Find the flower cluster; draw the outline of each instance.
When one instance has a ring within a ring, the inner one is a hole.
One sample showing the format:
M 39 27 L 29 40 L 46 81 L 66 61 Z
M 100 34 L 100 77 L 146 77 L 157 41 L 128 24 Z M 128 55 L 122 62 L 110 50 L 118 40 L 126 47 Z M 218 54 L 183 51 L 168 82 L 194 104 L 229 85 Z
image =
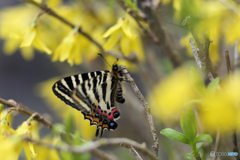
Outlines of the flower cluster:
M 62 4 L 60 0 L 49 0 L 51 1 L 46 1 L 48 6 L 57 11 L 57 14 L 61 15 L 61 17 L 76 25 L 76 27 L 71 30 L 66 24 L 50 16 L 44 16 L 46 14 L 43 10 L 38 13 L 38 11 L 30 6 L 22 5 L 5 9 L 0 12 L 0 38 L 5 39 L 4 48 L 4 52 L 9 55 L 16 51 L 19 47 L 24 58 L 30 61 L 34 56 L 34 48 L 51 56 L 53 61 L 59 61 L 61 62 L 66 61 L 71 65 L 79 65 L 84 59 L 89 61 L 97 57 L 97 53 L 102 52 L 102 48 L 93 43 L 86 35 L 79 32 L 81 30 L 93 39 L 107 51 L 114 50 L 114 52 L 127 56 L 131 53 L 135 53 L 140 61 L 144 59 L 143 49 L 139 30 L 133 19 L 126 15 L 118 20 L 117 24 L 113 25 L 115 23 L 113 11 L 118 17 L 121 13 L 110 8 L 100 5 L 94 12 L 90 14 L 84 9 L 83 5 L 74 5 L 74 6 Z M 112 25 L 113 26 L 107 30 L 107 28 Z
M 39 129 L 38 124 L 37 122 L 33 120 L 34 114 L 26 121 L 23 122 L 16 130 L 11 127 L 11 125 L 13 118 L 13 113 L 11 109 L 7 111 L 6 109 L 2 111 L 3 107 L 1 105 L 0 122 L 0 142 L 1 140 L 0 151 L 1 157 L 2 159 L 6 159 L 17 160 L 19 157 L 22 150 L 24 150 L 25 155 L 27 160 L 36 159 L 60 159 L 56 151 L 57 150 L 51 150 L 47 152 L 43 152 L 42 150 L 44 147 L 37 146 L 32 143 L 25 140 L 25 138 L 30 138 L 35 140 L 39 140 Z

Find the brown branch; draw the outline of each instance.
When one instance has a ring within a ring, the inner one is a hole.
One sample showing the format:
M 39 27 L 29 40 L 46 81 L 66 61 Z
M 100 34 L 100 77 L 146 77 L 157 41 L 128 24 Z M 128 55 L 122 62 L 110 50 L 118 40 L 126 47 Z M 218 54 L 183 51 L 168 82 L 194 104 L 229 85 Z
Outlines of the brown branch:
M 0 103 L 8 107 L 14 108 L 17 112 L 20 112 L 26 115 L 30 116 L 34 113 L 36 112 L 30 110 L 25 106 L 21 104 L 16 103 L 14 100 L 5 100 L 1 98 L 0 99 Z M 36 116 L 34 116 L 34 120 L 38 121 L 38 122 L 43 124 L 45 126 L 49 128 L 52 128 L 52 125 L 50 121 L 49 121 L 39 114 L 36 114 Z
M 67 152 L 76 153 L 80 154 L 81 153 L 91 152 L 96 149 L 100 147 L 107 146 L 116 146 L 120 145 L 125 147 L 128 148 L 132 146 L 143 153 L 147 155 L 150 159 L 155 160 L 157 160 L 157 158 L 151 151 L 147 149 L 145 143 L 141 144 L 129 139 L 125 138 L 108 138 L 110 139 L 102 138 L 97 140 L 93 142 L 87 142 L 84 144 L 75 146 L 63 145 L 54 145 L 47 143 L 42 143 L 44 142 L 34 140 L 28 137 L 24 139 L 29 142 L 30 142 L 46 147 L 50 149 L 55 149 L 59 151 Z
M 145 100 L 144 96 L 143 96 L 133 79 L 128 72 L 125 67 L 121 65 L 120 67 L 124 74 L 127 80 L 129 81 L 132 88 L 135 93 L 139 99 L 143 106 L 145 110 L 146 115 L 148 120 L 153 138 L 154 145 L 153 146 L 153 147 L 156 157 L 158 157 L 158 150 L 159 146 L 158 141 L 157 132 L 155 128 L 155 126 L 153 122 L 153 118 L 152 117 L 150 108 Z
M 193 53 L 196 61 L 198 65 L 201 63 L 201 66 L 199 66 L 200 68 L 208 79 L 212 81 L 216 76 L 217 78 L 217 74 L 213 66 L 209 56 L 209 48 L 211 42 L 212 42 L 206 35 L 203 43 L 198 36 L 198 32 L 197 34 L 196 32 L 190 15 L 183 20 L 182 25 L 187 27 L 188 29 L 191 33 L 197 45 L 198 49 L 197 50 L 194 42 L 192 38 L 189 39 L 190 44 L 192 49 L 192 53 Z M 194 51 L 193 49 L 194 47 L 195 49 Z M 196 58 L 197 56 L 198 58 L 197 60 Z
M 230 62 L 229 51 L 225 51 L 226 64 L 228 73 L 229 75 L 232 71 L 232 68 Z
M 197 49 L 194 42 L 193 38 L 189 38 L 189 41 L 191 46 L 192 52 L 197 63 L 199 67 L 208 78 L 208 79 L 212 81 L 216 75 L 216 74 L 213 73 L 213 71 L 209 57 L 204 55 L 200 54 L 200 49 Z M 204 51 L 202 50 L 201 50 L 202 53 Z M 209 62 L 206 62 L 207 61 Z

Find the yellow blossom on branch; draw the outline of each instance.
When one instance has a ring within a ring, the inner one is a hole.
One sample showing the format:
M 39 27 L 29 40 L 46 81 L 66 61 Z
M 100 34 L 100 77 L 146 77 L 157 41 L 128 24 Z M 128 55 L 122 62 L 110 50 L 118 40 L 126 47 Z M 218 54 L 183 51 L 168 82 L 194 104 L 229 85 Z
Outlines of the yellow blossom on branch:
M 33 132 L 33 128 L 37 129 L 36 128 L 38 127 L 32 127 L 38 124 L 33 121 L 32 122 L 33 115 L 26 121 L 25 121 L 17 128 L 16 133 L 15 135 L 21 137 L 25 137 L 23 136 L 34 138 L 38 137 L 38 134 L 37 132 Z M 23 141 L 21 144 L 24 149 L 25 154 L 27 158 L 27 159 L 31 159 L 36 158 L 37 155 L 35 151 L 33 143 L 29 142 L 27 142 Z M 37 135 L 32 134 L 34 133 L 37 134 Z
M 78 27 L 77 27 L 68 34 L 62 41 L 58 47 L 57 47 L 53 56 L 53 61 L 60 60 L 58 61 L 62 62 L 66 60 L 67 60 L 70 65 L 76 64 L 80 64 L 82 60 L 81 53 L 80 44 L 81 42 L 80 35 L 77 30 L 80 28 Z
M 127 57 L 131 52 L 135 52 L 140 60 L 144 59 L 142 45 L 140 38 L 136 37 L 138 36 L 132 32 L 130 22 L 131 18 L 126 16 L 125 18 L 119 18 L 117 23 L 111 27 L 104 33 L 102 37 L 104 38 L 108 38 L 103 47 L 104 47 L 105 50 L 111 50 L 115 45 L 119 43 L 120 49 L 120 51 L 124 53 Z
M 51 54 L 52 52 L 40 39 L 38 36 L 39 32 L 38 34 L 38 28 L 36 23 L 34 22 L 33 22 L 30 27 L 26 32 L 24 36 L 23 41 L 20 46 L 21 48 L 26 47 L 30 47 L 32 45 L 37 49 L 41 51 L 48 53 L 46 54 Z
M 191 74 L 194 71 L 191 71 L 187 68 L 180 68 L 176 70 L 171 74 L 165 78 L 158 84 L 154 87 L 153 91 L 149 94 L 148 99 L 149 102 L 152 107 L 152 112 L 155 117 L 161 120 L 166 123 L 171 123 L 179 120 L 180 116 L 182 112 L 187 106 L 188 102 L 198 97 L 202 91 L 200 90 L 204 90 L 204 85 L 199 85 L 199 81 L 202 81 L 199 76 L 200 80 L 196 80 L 196 76 Z

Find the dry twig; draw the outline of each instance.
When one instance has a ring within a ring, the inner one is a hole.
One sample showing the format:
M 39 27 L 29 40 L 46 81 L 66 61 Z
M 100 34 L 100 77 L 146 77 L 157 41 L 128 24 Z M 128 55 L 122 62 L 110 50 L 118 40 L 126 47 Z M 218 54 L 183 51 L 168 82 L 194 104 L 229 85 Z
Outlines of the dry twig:
M 26 115 L 31 116 L 31 115 L 36 112 L 34 112 L 30 110 L 25 106 L 21 104 L 19 104 L 12 100 L 8 100 L 8 101 L 1 98 L 0 99 L 0 103 L 8 107 L 14 108 L 14 110 L 17 110 L 15 111 L 20 112 Z M 49 121 L 39 114 L 36 114 L 36 116 L 34 116 L 34 120 L 38 121 L 38 122 L 43 124 L 45 126 L 49 128 L 52 128 L 52 125 L 50 121 Z
M 157 131 L 156 131 L 152 116 L 150 112 L 150 108 L 145 100 L 144 96 L 142 94 L 134 81 L 124 66 L 120 65 L 120 67 L 125 75 L 126 78 L 130 83 L 133 90 L 136 94 L 143 106 L 145 110 L 150 127 L 153 138 L 154 145 L 153 146 L 154 151 L 156 156 L 158 157 L 158 150 L 159 146 L 158 142 Z

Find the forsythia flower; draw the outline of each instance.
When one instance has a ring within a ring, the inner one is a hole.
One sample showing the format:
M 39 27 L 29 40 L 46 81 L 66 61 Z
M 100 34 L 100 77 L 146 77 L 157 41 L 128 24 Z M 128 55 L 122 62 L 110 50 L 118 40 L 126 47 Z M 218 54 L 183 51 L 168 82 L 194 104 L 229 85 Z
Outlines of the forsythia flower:
M 17 136 L 24 137 L 22 136 L 32 137 L 32 125 L 36 125 L 38 123 L 32 123 L 31 120 L 30 120 L 23 122 L 21 126 L 20 125 L 16 131 L 16 136 Z M 27 159 L 29 159 L 36 158 L 37 154 L 36 155 L 35 150 L 33 144 L 30 142 L 24 142 L 24 140 L 21 144 L 24 149 L 24 151 L 26 155 Z M 32 117 L 28 118 L 31 119 L 31 118 Z
M 240 124 L 240 107 L 239 109 L 240 103 L 240 73 L 236 73 L 236 74 L 231 75 L 222 81 L 221 84 L 222 84 L 221 89 L 218 89 L 214 92 L 209 92 L 208 91 L 201 104 L 200 113 L 201 114 L 199 114 L 203 124 L 208 131 L 216 131 L 219 129 L 223 131 L 224 132 L 228 132 L 232 130 L 237 128 Z
M 39 32 L 38 34 L 38 29 L 37 24 L 34 23 L 36 22 L 33 22 L 30 27 L 26 32 L 24 36 L 23 41 L 20 46 L 21 48 L 26 47 L 30 47 L 32 45 L 37 49 L 41 51 L 48 53 L 46 54 L 51 54 L 51 50 L 42 42 L 38 36 Z
M 197 97 L 199 92 L 198 91 L 198 90 L 202 89 L 198 87 L 197 82 L 191 75 L 189 69 L 184 68 L 180 68 L 180 69 L 175 70 L 172 74 L 165 78 L 158 84 L 155 87 L 152 92 L 149 96 L 148 100 L 152 108 L 152 112 L 155 116 L 157 118 L 164 121 L 165 122 L 173 122 L 179 120 L 180 115 L 183 109 L 187 106 L 186 104 L 192 99 Z
M 118 42 L 120 39 L 120 51 L 121 51 L 126 55 L 128 56 L 131 52 L 136 52 L 136 55 L 137 53 L 139 59 L 141 60 L 144 58 L 143 53 L 142 45 L 140 39 L 141 38 L 137 38 L 137 35 L 132 33 L 133 32 L 129 29 L 131 28 L 129 23 L 131 23 L 128 21 L 132 19 L 130 18 L 126 17 L 128 18 L 119 18 L 118 22 L 104 33 L 102 37 L 105 38 L 109 37 L 105 44 L 104 45 L 104 49 L 107 50 L 111 50 Z
M 76 64 L 80 64 L 82 60 L 81 53 L 80 45 L 81 41 L 80 37 L 81 37 L 79 33 L 77 32 L 78 28 L 76 28 L 70 32 L 62 41 L 60 45 L 57 47 L 53 57 L 53 61 L 55 61 L 59 59 L 62 62 L 66 60 L 67 60 L 70 65 Z

